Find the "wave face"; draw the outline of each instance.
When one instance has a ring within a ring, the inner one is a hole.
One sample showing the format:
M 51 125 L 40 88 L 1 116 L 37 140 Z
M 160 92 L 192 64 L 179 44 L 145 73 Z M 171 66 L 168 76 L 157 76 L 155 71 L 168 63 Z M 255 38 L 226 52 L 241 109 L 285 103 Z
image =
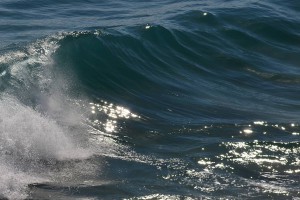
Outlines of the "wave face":
M 7 199 L 225 199 L 291 199 L 299 196 L 299 164 L 300 68 L 299 3 L 292 1 L 241 2 L 235 1 L 190 1 L 134 2 L 60 1 L 43 2 L 38 0 L 26 1 L 9 0 L 0 2 L 0 15 L 5 21 L 0 21 L 0 29 L 3 34 L 0 46 L 0 198 Z

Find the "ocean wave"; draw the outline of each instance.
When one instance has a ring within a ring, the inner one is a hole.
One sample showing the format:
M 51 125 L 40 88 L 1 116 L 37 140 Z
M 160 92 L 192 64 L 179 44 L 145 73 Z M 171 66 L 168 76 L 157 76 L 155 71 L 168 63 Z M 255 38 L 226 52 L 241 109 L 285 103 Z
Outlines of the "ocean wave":
M 7 89 L 15 88 L 20 94 L 16 95 L 25 99 L 24 90 L 28 95 L 32 91 L 45 91 L 56 87 L 57 82 L 68 95 L 74 96 L 86 93 L 92 94 L 96 98 L 101 98 L 133 108 L 151 118 L 159 118 L 166 121 L 183 121 L 197 123 L 213 120 L 232 122 L 258 120 L 278 121 L 283 120 L 290 121 L 297 120 L 297 111 L 282 108 L 277 105 L 287 102 L 286 93 L 296 94 L 299 88 L 298 83 L 299 78 L 295 49 L 287 51 L 257 36 L 249 30 L 220 27 L 216 34 L 211 35 L 209 31 L 197 31 L 193 32 L 176 29 L 170 29 L 156 25 L 146 25 L 129 29 L 128 33 L 102 30 L 79 32 L 61 33 L 35 43 L 33 49 L 29 48 L 25 51 L 14 51 L 1 56 L 1 80 Z M 292 57 L 287 61 L 283 61 L 277 54 Z M 48 46 L 38 47 L 42 41 L 46 42 Z M 278 44 L 286 41 L 276 40 Z M 25 98 L 30 99 L 34 93 Z M 294 105 L 292 99 L 288 104 Z
M 167 183 L 184 185 L 186 197 L 190 197 L 190 191 L 210 197 L 211 192 L 217 192 L 220 197 L 225 194 L 231 197 L 231 185 L 239 192 L 245 184 L 254 197 L 258 190 L 261 194 L 298 195 L 293 186 L 297 172 L 299 146 L 297 142 L 299 114 L 299 45 L 298 22 L 289 15 L 283 17 L 285 10 L 277 18 L 272 10 L 269 18 L 262 14 L 270 4 L 258 3 L 261 9 L 251 8 L 253 15 L 239 11 L 239 17 L 231 17 L 239 9 L 246 9 L 248 4 L 231 1 L 229 5 L 216 7 L 204 6 L 202 10 L 196 9 L 166 15 L 164 23 L 143 23 L 150 17 L 145 14 L 140 23 L 126 27 L 120 26 L 121 22 L 115 22 L 117 28 L 94 28 L 93 24 L 85 24 L 85 31 L 67 31 L 49 35 L 31 43 L 12 45 L 1 49 L 0 62 L 0 150 L 1 170 L 5 172 L 0 178 L 0 193 L 4 198 L 19 199 L 30 197 L 28 186 L 65 189 L 67 184 L 74 185 L 73 189 L 85 192 L 92 188 L 105 188 L 102 183 L 96 181 L 105 167 L 105 162 L 123 162 L 123 166 L 134 163 L 136 168 L 145 175 L 134 179 L 139 181 L 148 175 L 141 168 L 157 173 L 162 182 L 156 186 Z M 136 196 L 142 198 L 182 198 L 174 190 L 168 194 L 159 190 L 141 193 L 134 191 L 124 192 L 126 197 Z M 289 188 L 284 185 L 284 177 L 290 181 Z M 271 177 L 272 170 L 283 178 Z M 117 176 L 124 171 L 116 167 Z M 108 187 L 116 188 L 113 183 L 107 183 Z M 135 168 L 130 168 L 130 173 L 135 174 Z M 256 19 L 255 12 L 262 16 Z M 253 165 L 259 173 L 251 169 Z M 7 4 L 7 8 L 16 4 Z M 60 187 L 60 182 L 66 184 Z M 284 166 L 291 163 L 291 167 Z
M 87 97 L 85 92 L 76 92 L 77 87 L 73 86 L 76 80 L 70 70 L 60 68 L 53 57 L 60 47 L 60 43 L 67 36 L 77 37 L 75 33 L 67 34 L 63 33 L 39 40 L 21 49 L 6 52 L 0 58 L 1 72 L 0 81 L 1 85 L 0 108 L 1 115 L 0 120 L 0 146 L 1 152 L 0 156 L 2 172 L 0 186 L 1 198 L 22 199 L 28 197 L 28 185 L 47 184 L 47 182 L 58 182 L 95 173 L 101 166 L 95 166 L 89 159 L 93 157 L 119 157 L 123 159 L 136 159 L 129 149 L 125 151 L 127 147 L 121 143 L 117 137 L 113 137 L 111 133 L 116 131 L 114 127 L 119 118 L 126 118 L 139 117 L 121 106 L 102 105 L 91 102 L 97 102 L 94 98 Z M 90 105 L 98 105 L 97 113 Z

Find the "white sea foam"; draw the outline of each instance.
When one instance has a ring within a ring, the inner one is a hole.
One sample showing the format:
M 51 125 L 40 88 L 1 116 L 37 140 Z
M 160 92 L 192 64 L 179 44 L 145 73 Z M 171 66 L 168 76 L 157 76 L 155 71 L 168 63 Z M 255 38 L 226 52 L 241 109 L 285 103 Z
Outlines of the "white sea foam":
M 0 95 L 0 198 L 17 199 L 27 198 L 29 193 L 28 184 L 47 182 L 74 181 L 80 177 L 94 176 L 95 171 L 99 171 L 99 163 L 88 162 L 88 158 L 93 155 L 125 158 L 125 154 L 130 150 L 117 142 L 117 137 L 104 133 L 97 129 L 99 124 L 92 123 L 89 118 L 92 113 L 87 106 L 90 101 L 80 94 L 72 95 L 75 93 L 73 88 L 74 80 L 71 73 L 65 73 L 60 70 L 67 66 L 57 66 L 51 55 L 59 48 L 59 41 L 68 34 L 59 34 L 38 41 L 28 46 L 22 51 L 9 52 L 4 55 L 0 55 L 0 63 L 4 68 L 5 73 L 0 73 L 0 83 L 5 81 L 5 86 Z M 102 113 L 114 119 L 121 118 L 138 117 L 127 109 L 116 106 L 116 108 L 109 108 L 109 112 Z M 94 116 L 92 120 L 99 122 L 104 119 Z M 135 154 L 131 154 L 129 159 L 135 159 Z
M 28 193 L 27 189 L 27 185 L 31 183 L 41 182 L 45 182 L 48 180 L 47 179 L 40 177 L 35 176 L 31 174 L 26 173 L 14 168 L 14 166 L 10 165 L 6 165 L 2 162 L 0 165 L 0 198 L 3 197 L 16 200 L 19 199 L 24 199 L 27 197 Z
M 84 132 L 88 129 L 81 123 L 85 118 L 77 108 L 72 103 L 66 92 L 68 89 L 69 83 L 67 78 L 53 76 L 53 62 L 51 56 L 59 47 L 58 42 L 65 36 L 59 35 L 40 40 L 30 45 L 23 51 L 10 52 L 0 56 L 0 64 L 6 67 L 4 77 L 7 73 L 10 78 L 7 84 L 8 85 L 0 95 L 0 172 L 0 198 L 17 199 L 25 199 L 28 195 L 28 184 L 52 180 L 56 175 L 49 165 L 68 160 L 80 160 L 85 159 L 92 155 L 93 151 L 87 147 Z M 69 177 L 72 173 L 71 164 L 67 169 L 63 169 L 62 172 L 67 172 Z M 87 164 L 79 166 L 90 168 Z M 84 171 L 84 169 L 77 169 L 77 172 Z M 60 177 L 65 175 L 58 173 Z
M 23 105 L 19 102 L 11 97 L 2 97 L 0 104 L 0 134 L 1 142 L 0 140 L 1 149 L 10 154 L 21 156 L 24 158 L 33 159 L 43 159 L 47 158 L 64 159 L 81 157 L 85 157 L 85 153 L 80 152 L 72 140 L 57 123 L 57 122 L 42 115 L 31 108 Z
M 0 178 L 0 194 L 10 199 L 23 199 L 27 194 L 27 184 L 48 180 L 47 179 L 44 174 L 52 174 L 51 170 L 47 169 L 47 164 L 43 166 L 43 162 L 49 163 L 53 161 L 57 162 L 65 160 L 80 159 L 84 159 L 88 157 L 92 154 L 92 151 L 82 147 L 69 131 L 69 130 L 62 127 L 55 121 L 48 117 L 43 115 L 29 107 L 24 105 L 17 100 L 10 96 L 2 96 L 0 102 L 0 149 L 1 151 L 0 156 L 1 164 L 0 169 L 1 173 Z M 71 173 L 71 168 L 68 173 Z

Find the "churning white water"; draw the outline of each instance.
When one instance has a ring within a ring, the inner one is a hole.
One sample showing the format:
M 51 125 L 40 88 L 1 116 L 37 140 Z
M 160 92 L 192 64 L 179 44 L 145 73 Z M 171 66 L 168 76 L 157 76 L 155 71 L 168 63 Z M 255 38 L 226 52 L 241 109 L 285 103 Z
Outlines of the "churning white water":
M 22 199 L 27 197 L 28 193 L 28 184 L 50 181 L 54 179 L 53 174 L 53 168 L 56 162 L 80 159 L 85 159 L 92 155 L 92 151 L 84 141 L 84 134 L 81 132 L 86 128 L 82 123 L 82 114 L 68 101 L 68 97 L 64 92 L 62 87 L 69 85 L 67 81 L 62 82 L 63 79 L 54 77 L 51 72 L 52 68 L 52 61 L 51 56 L 59 46 L 57 43 L 63 36 L 57 36 L 39 41 L 29 46 L 26 50 L 22 51 L 9 52 L 0 57 L 0 64 L 5 67 L 1 70 L 0 83 L 3 86 L 0 97 L 0 177 L 0 196 L 11 199 Z

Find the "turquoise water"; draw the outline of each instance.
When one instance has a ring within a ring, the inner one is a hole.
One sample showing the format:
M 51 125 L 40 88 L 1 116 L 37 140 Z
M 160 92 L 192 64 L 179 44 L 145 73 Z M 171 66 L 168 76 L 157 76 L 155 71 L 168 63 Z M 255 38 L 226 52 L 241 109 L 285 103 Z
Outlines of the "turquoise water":
M 112 2 L 86 1 L 63 1 L 57 0 L 49 2 L 34 0 L 27 1 L 3 0 L 0 4 L 0 126 L 0 198 L 5 199 L 258 199 L 299 199 L 300 161 L 299 124 L 300 100 L 300 4 L 296 1 L 190 1 L 116 1 Z

